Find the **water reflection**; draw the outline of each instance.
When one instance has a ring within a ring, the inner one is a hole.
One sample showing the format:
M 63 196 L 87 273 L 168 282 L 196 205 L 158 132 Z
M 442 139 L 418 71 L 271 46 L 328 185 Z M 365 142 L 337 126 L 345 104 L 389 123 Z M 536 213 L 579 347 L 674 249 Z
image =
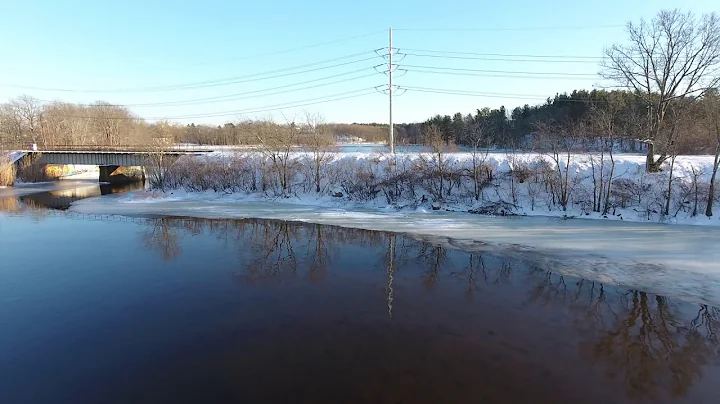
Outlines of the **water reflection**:
M 507 321 L 536 321 L 546 327 L 570 327 L 575 333 L 560 332 L 547 345 L 571 343 L 576 345 L 576 354 L 590 366 L 624 387 L 627 399 L 657 399 L 665 397 L 683 397 L 702 377 L 705 366 L 717 366 L 720 346 L 716 332 L 720 323 L 720 310 L 714 307 L 688 304 L 636 290 L 629 290 L 556 274 L 543 268 L 542 264 L 488 254 L 470 253 L 431 244 L 396 234 L 299 223 L 262 220 L 209 220 L 167 217 L 150 219 L 141 237 L 147 247 L 157 252 L 166 260 L 177 260 L 182 254 L 183 236 L 211 234 L 236 252 L 239 263 L 236 275 L 250 285 L 296 281 L 322 284 L 337 268 L 341 252 L 352 254 L 353 249 L 363 249 L 359 255 L 368 267 L 382 269 L 373 274 L 385 278 L 384 297 L 389 319 L 395 320 L 397 309 L 412 297 L 397 293 L 399 288 L 417 289 L 430 296 L 439 288 L 450 288 L 463 297 L 468 310 L 490 306 L 507 310 Z
M 139 182 L 115 185 L 91 183 L 89 182 L 79 184 L 73 181 L 72 188 L 52 190 L 24 195 L 18 197 L 12 196 L 4 198 L 0 198 L 0 212 L 17 213 L 26 211 L 52 209 L 53 210 L 67 210 L 73 202 L 92 197 L 126 192 L 143 189 L 145 183 Z M 51 186 L 55 185 L 39 184 L 38 187 Z M 66 184 L 56 183 L 61 186 Z
M 169 219 L 155 219 L 150 221 L 150 225 L 142 234 L 142 241 L 148 248 L 159 251 L 165 260 L 171 260 L 177 258 L 181 252 L 178 243 L 177 227 L 171 227 Z
M 658 398 L 660 389 L 668 389 L 673 396 L 683 396 L 695 381 L 702 376 L 702 367 L 708 364 L 717 354 L 718 345 L 712 327 L 708 330 L 701 330 L 693 325 L 694 320 L 688 324 L 681 320 L 673 305 L 661 296 L 653 296 L 643 292 L 628 291 L 617 298 L 613 305 L 617 311 L 617 318 L 608 331 L 597 341 L 583 346 L 594 363 L 603 363 L 609 376 L 623 379 L 628 393 L 631 397 L 643 397 Z M 718 319 L 716 310 L 704 312 L 709 316 L 708 324 L 717 324 Z

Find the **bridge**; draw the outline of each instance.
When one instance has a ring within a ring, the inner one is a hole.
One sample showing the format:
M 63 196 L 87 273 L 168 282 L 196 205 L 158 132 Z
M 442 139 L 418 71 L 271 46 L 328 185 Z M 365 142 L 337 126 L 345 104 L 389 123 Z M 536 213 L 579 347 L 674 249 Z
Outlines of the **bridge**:
M 19 163 L 26 161 L 35 164 L 45 165 L 49 164 L 58 165 L 98 165 L 100 170 L 99 182 L 120 183 L 135 179 L 144 179 L 144 169 L 142 178 L 133 177 L 128 179 L 123 170 L 117 171 L 123 167 L 144 167 L 159 156 L 175 158 L 185 155 L 201 155 L 214 151 L 200 147 L 196 148 L 183 146 L 152 147 L 142 146 L 98 146 L 94 145 L 80 146 L 48 146 L 41 149 L 19 150 L 13 153 L 22 153 L 21 157 L 17 159 Z

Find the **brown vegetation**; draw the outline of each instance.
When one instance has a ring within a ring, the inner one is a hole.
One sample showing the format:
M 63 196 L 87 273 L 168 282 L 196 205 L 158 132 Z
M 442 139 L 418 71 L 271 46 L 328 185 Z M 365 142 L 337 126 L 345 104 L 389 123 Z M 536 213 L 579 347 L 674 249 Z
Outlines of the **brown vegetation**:
M 7 162 L 0 161 L 0 186 L 10 186 L 14 184 L 16 175 L 15 165 Z

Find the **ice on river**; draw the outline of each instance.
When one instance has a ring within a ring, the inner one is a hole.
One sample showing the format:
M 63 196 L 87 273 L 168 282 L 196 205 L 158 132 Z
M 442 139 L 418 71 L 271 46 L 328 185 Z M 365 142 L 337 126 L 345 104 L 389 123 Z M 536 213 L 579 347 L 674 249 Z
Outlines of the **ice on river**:
M 692 301 L 720 306 L 720 228 L 707 227 L 574 219 L 567 220 L 545 217 L 491 217 L 461 213 L 433 211 L 399 211 L 380 209 L 346 209 L 281 203 L 167 199 L 150 203 L 122 203 L 124 196 L 107 196 L 74 202 L 70 210 L 81 213 L 136 215 L 158 214 L 210 218 L 256 218 L 298 221 L 363 229 L 407 233 L 413 237 L 449 247 L 471 251 L 509 255 L 540 264 L 542 268 L 599 282 L 610 283 Z

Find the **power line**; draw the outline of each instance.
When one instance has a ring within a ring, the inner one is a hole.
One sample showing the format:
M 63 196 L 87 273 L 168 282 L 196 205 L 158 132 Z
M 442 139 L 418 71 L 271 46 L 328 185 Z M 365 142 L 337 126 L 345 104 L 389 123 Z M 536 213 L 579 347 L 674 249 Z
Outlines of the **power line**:
M 564 58 L 575 59 L 603 59 L 603 57 L 593 56 L 565 55 L 548 55 L 526 54 L 514 54 L 492 53 L 481 53 L 473 52 L 455 51 L 433 50 L 409 48 L 397 48 L 399 49 L 413 52 L 436 53 L 442 53 L 458 55 L 490 56 L 507 57 L 515 57 L 538 58 L 549 58 L 560 59 Z
M 350 37 L 347 37 L 329 41 L 322 42 L 304 46 L 257 54 L 240 57 L 217 62 L 211 62 L 194 64 L 186 67 L 192 67 L 212 65 L 231 63 L 239 61 L 265 57 L 294 52 L 337 43 L 349 41 L 362 38 L 380 34 L 381 33 L 385 33 L 385 30 L 380 30 L 365 33 Z
M 315 66 L 347 59 L 370 53 L 370 51 L 366 51 L 340 57 L 299 65 L 278 69 L 245 75 L 232 77 L 223 79 L 218 79 L 179 85 L 172 85 L 153 87 L 149 87 L 152 89 L 183 88 L 197 88 L 202 87 L 207 84 L 222 84 L 239 79 L 253 78 L 270 74 L 280 73 L 299 69 L 308 67 Z M 350 64 L 362 61 L 374 59 L 373 57 L 356 61 L 345 62 L 346 64 Z M 324 67 L 325 68 L 329 68 L 339 66 L 337 65 Z M 341 66 L 345 64 L 338 64 Z
M 213 117 L 232 116 L 244 114 L 266 112 L 317 104 L 362 96 L 375 93 L 374 87 L 370 87 L 361 89 L 307 99 L 284 103 L 270 105 L 242 110 L 219 111 L 212 113 L 188 115 L 143 118 L 149 120 L 180 119 L 188 119 Z M 102 117 L 102 119 L 119 120 L 136 120 L 136 117 Z M 75 118 L 92 119 L 96 119 L 99 117 L 87 116 L 71 116 Z
M 531 97 L 513 96 L 495 95 L 482 93 L 478 93 L 466 91 L 444 90 L 439 89 L 435 90 L 431 89 L 414 88 L 410 87 L 400 86 L 400 88 L 404 89 L 411 92 L 433 93 L 436 94 L 457 95 L 478 97 L 497 98 L 513 99 L 530 100 L 544 100 L 548 97 Z
M 541 72 L 519 71 L 493 70 L 457 68 L 433 66 L 411 65 L 403 64 L 403 68 L 415 68 L 428 69 L 443 70 L 465 72 L 493 73 L 508 74 L 540 75 L 567 76 L 586 76 L 597 77 L 597 74 L 577 73 L 551 72 Z
M 242 76 L 233 77 L 222 79 L 171 86 L 152 87 L 128 89 L 98 90 L 82 90 L 50 88 L 10 85 L 3 84 L 2 86 L 24 89 L 64 92 L 95 93 L 122 93 L 143 92 L 170 91 L 213 87 L 236 84 L 258 81 L 301 74 L 333 68 L 371 60 L 379 58 L 377 55 L 371 57 L 325 66 L 300 71 L 274 75 L 263 77 L 257 77 L 259 76 L 306 67 L 359 56 L 371 52 L 364 52 L 307 64 L 296 66 L 265 72 Z
M 600 25 L 596 26 L 576 26 L 554 27 L 526 27 L 504 28 L 393 28 L 394 31 L 551 31 L 574 30 L 606 29 L 626 27 L 625 25 Z
M 477 94 L 489 96 L 508 97 L 519 97 L 540 98 L 544 99 L 548 97 L 544 95 L 533 94 L 511 93 L 489 92 L 482 91 L 464 90 L 447 89 L 426 87 L 408 86 L 402 85 L 398 87 L 410 90 L 416 90 L 439 91 L 445 91 L 461 93 Z
M 262 113 L 294 108 L 331 102 L 364 96 L 374 94 L 374 88 L 368 88 L 334 95 L 349 94 L 353 94 L 355 95 L 346 95 L 329 99 L 319 100 L 323 98 L 332 97 L 334 96 L 330 96 L 318 97 L 305 100 L 303 101 L 320 100 L 313 102 L 306 102 L 299 104 L 290 104 L 292 103 L 278 104 L 276 107 L 265 109 L 271 106 L 261 107 L 263 109 L 254 109 L 234 111 L 228 111 L 221 113 L 216 113 L 184 116 L 180 116 L 161 118 L 162 119 L 192 119 L 214 117 L 232 116 L 249 114 Z M 362 91 L 365 91 L 360 94 L 354 94 Z M 152 120 L 159 120 L 156 118 L 152 118 Z
M 233 116 L 260 113 L 271 112 L 280 110 L 320 104 L 354 98 L 370 95 L 376 93 L 373 91 L 366 91 L 363 93 L 323 100 L 298 104 L 288 105 L 267 109 L 245 110 L 238 111 L 231 113 L 197 115 L 168 117 L 162 118 L 151 118 L 151 120 L 170 119 L 192 119 L 214 117 Z
M 222 102 L 241 100 L 251 98 L 269 96 L 310 89 L 357 80 L 378 75 L 378 73 L 374 72 L 370 74 L 310 86 L 298 88 L 292 88 L 300 85 L 321 81 L 373 69 L 372 67 L 338 74 L 311 80 L 263 89 L 244 92 L 220 96 L 183 100 L 151 103 L 125 104 L 102 104 L 103 106 L 126 107 L 151 107 L 174 106 L 201 105 Z M 264 94 L 269 91 L 284 89 L 291 88 L 283 91 Z M 88 107 L 96 106 L 96 104 L 80 104 Z
M 413 92 L 433 93 L 440 94 L 457 95 L 494 98 L 500 98 L 524 100 L 550 100 L 555 101 L 555 98 L 546 96 L 505 93 L 488 93 L 464 90 L 445 89 L 441 89 L 407 86 L 400 86 L 400 88 Z M 560 102 L 604 103 L 608 101 L 591 99 L 585 100 L 564 98 L 560 98 L 556 100 Z
M 590 80 L 590 77 L 564 76 L 532 76 L 524 75 L 490 74 L 483 74 L 459 72 L 445 71 L 421 70 L 408 70 L 409 72 L 414 73 L 437 74 L 478 77 L 504 78 L 523 79 L 555 79 L 578 80 Z
M 400 53 L 403 55 L 419 57 L 434 58 L 449 59 L 472 60 L 493 61 L 516 62 L 550 63 L 572 63 L 581 64 L 585 63 L 590 64 L 596 64 L 599 62 L 588 60 L 562 60 L 540 59 L 516 59 L 505 57 L 506 58 L 496 57 L 483 57 L 461 56 L 433 55 L 426 55 L 414 53 Z

